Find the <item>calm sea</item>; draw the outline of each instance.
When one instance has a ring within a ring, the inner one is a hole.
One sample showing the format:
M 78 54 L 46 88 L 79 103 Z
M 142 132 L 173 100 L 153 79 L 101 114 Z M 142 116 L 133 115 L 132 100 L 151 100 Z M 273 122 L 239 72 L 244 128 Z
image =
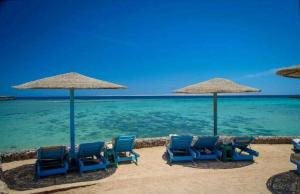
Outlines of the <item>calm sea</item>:
M 95 97 L 93 98 L 86 98 L 76 99 L 75 107 L 76 119 L 76 143 L 99 141 L 100 140 L 110 140 L 113 136 L 129 134 L 135 135 L 138 137 L 153 137 L 166 136 L 171 133 L 187 133 L 197 135 L 211 135 L 213 126 L 212 118 L 213 111 L 212 97 Z M 48 145 L 69 144 L 69 102 L 67 98 L 23 98 L 12 101 L 0 101 L 0 152 L 20 150 L 38 147 Z M 219 120 L 218 133 L 221 135 L 264 135 L 268 136 L 277 135 L 300 135 L 300 99 L 284 97 L 267 96 L 263 97 L 252 96 L 228 97 L 218 98 L 218 110 Z

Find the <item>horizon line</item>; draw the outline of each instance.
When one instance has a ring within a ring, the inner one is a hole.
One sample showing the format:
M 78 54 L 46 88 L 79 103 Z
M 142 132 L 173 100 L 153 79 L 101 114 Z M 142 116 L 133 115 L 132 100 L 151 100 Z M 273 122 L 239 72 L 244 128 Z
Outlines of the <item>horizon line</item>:
M 74 97 L 187 97 L 192 96 L 190 97 L 195 97 L 200 96 L 198 97 L 212 96 L 212 94 L 157 94 L 151 95 L 145 94 L 142 94 L 138 95 L 78 95 Z M 218 96 L 300 96 L 300 94 L 236 94 L 232 93 L 230 94 L 226 94 L 218 93 Z M 41 95 L 37 96 L 0 96 L 1 97 L 9 97 L 24 98 L 39 97 L 43 98 L 44 97 L 70 97 L 67 95 Z

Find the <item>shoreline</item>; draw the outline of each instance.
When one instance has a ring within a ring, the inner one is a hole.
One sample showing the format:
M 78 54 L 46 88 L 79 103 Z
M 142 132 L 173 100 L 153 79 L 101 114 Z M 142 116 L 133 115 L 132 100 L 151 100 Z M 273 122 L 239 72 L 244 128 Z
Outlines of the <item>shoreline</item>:
M 12 152 L 6 152 L 0 153 L 0 162 L 4 163 L 23 160 L 32 159 L 36 158 L 36 153 L 37 149 L 29 149 L 25 150 Z M 255 139 L 252 144 L 291 144 L 291 140 L 293 139 L 300 138 L 299 136 L 254 136 Z M 134 146 L 135 149 L 148 148 L 154 147 L 165 146 L 168 142 L 168 137 L 157 137 L 155 138 L 140 138 L 136 139 L 135 148 Z M 227 141 L 234 137 L 235 136 L 219 136 L 222 142 L 223 141 Z M 107 142 L 105 143 L 109 144 L 112 142 Z

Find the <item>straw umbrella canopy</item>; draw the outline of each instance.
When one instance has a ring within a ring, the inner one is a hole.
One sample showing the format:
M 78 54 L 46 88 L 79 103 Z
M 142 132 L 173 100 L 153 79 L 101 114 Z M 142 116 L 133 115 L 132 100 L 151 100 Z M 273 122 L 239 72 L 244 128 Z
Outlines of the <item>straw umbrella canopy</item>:
M 33 81 L 19 85 L 13 87 L 17 89 L 65 89 L 69 90 L 70 94 L 70 150 L 71 156 L 75 156 L 75 133 L 74 110 L 74 90 L 77 89 L 126 89 L 127 87 L 109 82 L 96 79 L 79 74 L 79 73 L 72 72 L 70 73 L 62 74 Z
M 293 78 L 300 78 L 300 65 L 296 65 L 294 66 L 293 66 L 281 69 L 276 72 L 276 74 L 281 76 Z
M 255 92 L 260 92 L 260 90 L 255 88 L 250 87 L 238 84 L 226 79 L 220 78 L 215 78 L 207 81 L 202 82 L 195 84 L 179 89 L 175 91 L 176 93 L 197 94 L 201 94 L 212 93 L 214 97 L 214 135 L 217 135 L 217 94 L 220 93 L 234 93 Z

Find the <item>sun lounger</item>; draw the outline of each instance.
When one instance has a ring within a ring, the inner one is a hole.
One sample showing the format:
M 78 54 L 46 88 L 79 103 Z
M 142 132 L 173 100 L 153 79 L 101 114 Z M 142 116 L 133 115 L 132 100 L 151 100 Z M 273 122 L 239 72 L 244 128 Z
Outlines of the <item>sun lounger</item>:
M 292 153 L 290 157 L 290 161 L 296 165 L 297 165 L 297 171 L 300 175 L 300 154 L 298 153 Z
M 115 138 L 114 137 L 112 141 L 113 147 L 114 152 L 115 152 L 117 163 L 121 162 L 132 161 L 136 164 L 138 164 L 138 157 L 140 157 L 141 156 L 137 153 L 133 151 L 135 140 L 135 136 L 119 136 Z
M 52 147 L 42 147 L 38 149 L 37 154 L 37 160 L 35 164 L 36 173 L 36 177 L 38 178 L 52 175 L 61 174 L 66 174 L 68 170 L 69 166 L 68 167 L 68 162 L 66 159 L 67 152 L 65 146 L 54 146 Z
M 170 142 L 166 149 L 166 152 L 169 158 L 169 160 L 172 164 L 172 162 L 191 161 L 196 157 L 196 153 L 191 149 L 191 145 L 193 138 L 192 136 L 186 135 L 176 136 L 178 135 L 173 135 L 171 136 L 170 137 Z
M 196 153 L 196 157 L 193 159 L 200 160 L 215 160 L 219 158 L 222 154 L 217 148 L 217 145 L 219 137 L 217 136 L 205 136 L 203 137 L 199 137 L 192 147 L 192 150 Z
M 98 170 L 102 169 L 106 169 L 107 162 L 105 158 L 104 158 L 102 154 L 105 148 L 105 143 L 103 142 L 95 142 L 93 143 L 86 143 L 80 144 L 78 149 L 77 158 L 80 173 L 87 171 Z
M 249 148 L 250 144 L 254 139 L 253 137 L 237 137 L 233 139 L 233 148 L 232 159 L 235 161 L 251 161 L 253 160 L 253 156 L 259 156 L 259 153 L 256 151 Z

